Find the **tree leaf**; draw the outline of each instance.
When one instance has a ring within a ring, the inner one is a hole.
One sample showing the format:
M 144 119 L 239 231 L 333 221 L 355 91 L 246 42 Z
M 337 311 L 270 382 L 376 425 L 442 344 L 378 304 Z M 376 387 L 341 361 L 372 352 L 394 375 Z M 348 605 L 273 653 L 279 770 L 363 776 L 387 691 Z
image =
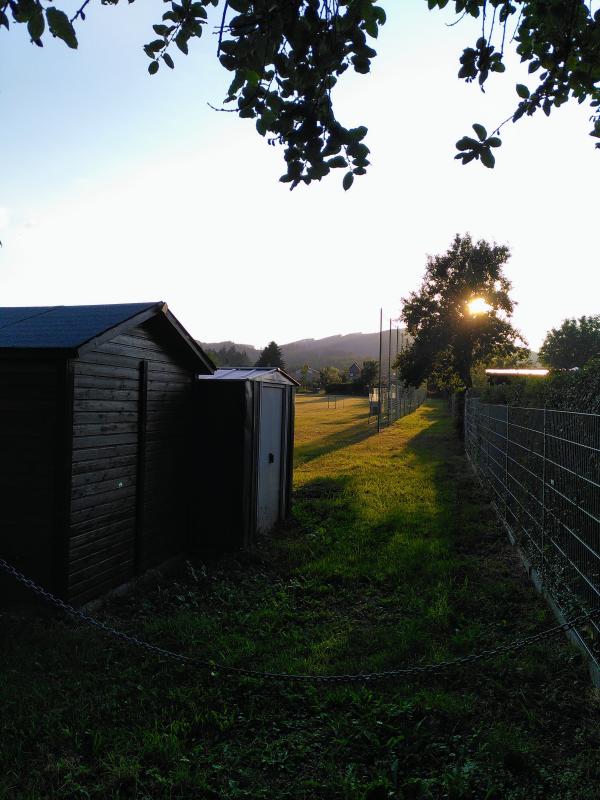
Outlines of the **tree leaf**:
M 152 75 L 156 74 L 159 68 L 159 64 L 158 60 L 152 60 L 148 67 L 148 72 Z
M 516 90 L 519 97 L 523 99 L 528 99 L 530 95 L 530 91 L 529 91 L 528 87 L 523 84 L 517 84 L 516 86 Z
M 352 185 L 354 181 L 354 176 L 352 172 L 347 172 L 344 177 L 343 182 L 343 190 L 348 191 Z
M 74 28 L 64 11 L 59 10 L 54 7 L 50 7 L 46 9 L 46 20 L 51 34 L 65 42 L 70 49 L 77 49 L 78 44 Z
M 38 40 L 42 36 L 45 29 L 45 20 L 42 12 L 40 12 L 35 14 L 30 18 L 27 26 L 29 34 L 32 40 Z
M 357 142 L 361 141 L 366 136 L 368 132 L 368 128 L 365 126 L 360 126 L 349 130 L 348 134 L 350 138 Z
M 488 148 L 483 148 L 480 155 L 481 160 L 484 165 L 488 168 L 492 169 L 495 164 L 495 158 L 490 149 Z
M 484 141 L 487 137 L 487 132 L 484 126 L 480 124 L 476 123 L 472 125 L 474 130 L 480 141 Z
M 169 53 L 164 53 L 162 57 L 165 62 L 169 68 L 173 69 L 174 67 L 174 62 L 172 58 Z
M 180 31 L 175 38 L 175 42 L 180 51 L 187 55 L 188 51 L 187 37 L 184 31 Z

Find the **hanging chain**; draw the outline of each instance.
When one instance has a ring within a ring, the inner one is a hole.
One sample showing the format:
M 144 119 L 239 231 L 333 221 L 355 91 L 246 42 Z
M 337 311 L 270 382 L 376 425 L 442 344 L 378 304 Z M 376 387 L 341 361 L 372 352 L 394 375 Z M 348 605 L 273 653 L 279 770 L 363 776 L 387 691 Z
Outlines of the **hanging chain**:
M 496 647 L 465 656 L 436 663 L 368 673 L 322 675 L 279 673 L 225 665 L 168 650 L 117 629 L 95 618 L 63 601 L 26 576 L 6 561 L 0 558 L 0 569 L 10 575 L 37 595 L 66 614 L 128 644 L 142 649 L 153 654 L 173 661 L 208 670 L 214 674 L 218 672 L 258 679 L 293 683 L 320 684 L 366 683 L 392 679 L 398 677 L 431 673 L 476 662 L 509 652 L 516 652 L 536 643 L 545 640 L 572 629 L 579 624 L 600 613 L 600 608 L 580 615 L 564 623 Z

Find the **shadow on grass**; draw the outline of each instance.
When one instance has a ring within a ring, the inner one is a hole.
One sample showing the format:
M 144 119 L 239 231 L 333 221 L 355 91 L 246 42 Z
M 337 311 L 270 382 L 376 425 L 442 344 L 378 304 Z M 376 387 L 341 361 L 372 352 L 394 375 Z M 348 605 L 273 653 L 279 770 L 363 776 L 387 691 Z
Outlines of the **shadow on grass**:
M 318 439 L 302 444 L 296 444 L 294 455 L 295 462 L 293 466 L 298 467 L 325 454 L 336 451 L 365 439 L 376 433 L 376 424 L 368 425 L 368 416 L 366 412 L 355 425 L 343 427 L 338 431 Z

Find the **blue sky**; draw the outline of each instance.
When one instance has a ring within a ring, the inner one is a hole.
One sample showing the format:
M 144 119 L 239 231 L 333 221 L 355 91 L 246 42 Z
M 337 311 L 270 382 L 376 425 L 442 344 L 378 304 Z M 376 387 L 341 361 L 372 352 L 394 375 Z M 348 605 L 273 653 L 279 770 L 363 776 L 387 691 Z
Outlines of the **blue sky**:
M 142 49 L 165 6 L 156 0 L 111 7 L 90 3 L 86 22 L 78 26 L 80 48 L 76 53 L 49 39 L 42 50 L 31 46 L 21 25 L 0 33 L 0 145 L 3 158 L 0 188 L 0 301 L 2 305 L 165 300 L 195 337 L 209 342 L 228 338 L 261 346 L 273 338 L 280 342 L 377 328 L 380 305 L 386 317 L 398 315 L 402 296 L 418 286 L 428 253 L 443 252 L 457 231 L 510 244 L 513 254 L 508 270 L 519 305 L 515 321 L 535 348 L 547 329 L 566 317 L 600 312 L 596 196 L 600 157 L 588 135 L 589 108 L 574 107 L 507 127 L 495 171 L 473 164 L 463 167 L 453 160 L 455 142 L 476 120 L 492 128 L 514 108 L 516 72 L 496 79 L 485 94 L 456 78 L 458 55 L 478 34 L 469 24 L 447 28 L 443 14 L 428 12 L 424 0 L 388 4 L 388 22 L 375 45 L 379 53 L 371 75 L 343 77 L 333 98 L 343 122 L 368 125 L 373 167 L 345 194 L 337 175 L 291 193 L 279 180 L 283 155 L 256 134 L 252 122 L 212 111 L 206 103 L 218 104 L 231 77 L 215 62 L 216 39 L 210 32 L 192 47 L 189 58 L 176 54 L 176 69 L 150 78 Z

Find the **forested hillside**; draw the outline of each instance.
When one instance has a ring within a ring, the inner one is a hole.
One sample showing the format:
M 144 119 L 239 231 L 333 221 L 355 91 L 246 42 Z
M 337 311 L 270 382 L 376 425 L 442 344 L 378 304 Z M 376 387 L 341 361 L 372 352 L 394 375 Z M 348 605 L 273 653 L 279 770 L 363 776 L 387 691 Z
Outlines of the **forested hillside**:
M 280 345 L 288 371 L 298 369 L 307 364 L 313 368 L 318 369 L 328 366 L 334 366 L 341 370 L 346 369 L 356 360 L 360 365 L 366 359 L 379 359 L 379 332 L 373 333 L 353 333 L 345 335 L 338 335 L 317 339 L 310 338 Z M 261 351 L 251 345 L 234 343 L 230 341 L 214 343 L 201 343 L 204 348 L 211 352 L 219 352 L 233 348 L 246 353 L 251 363 L 255 363 Z M 392 330 L 392 354 L 407 343 L 407 336 L 401 331 Z M 388 357 L 389 331 L 383 331 L 383 362 Z

